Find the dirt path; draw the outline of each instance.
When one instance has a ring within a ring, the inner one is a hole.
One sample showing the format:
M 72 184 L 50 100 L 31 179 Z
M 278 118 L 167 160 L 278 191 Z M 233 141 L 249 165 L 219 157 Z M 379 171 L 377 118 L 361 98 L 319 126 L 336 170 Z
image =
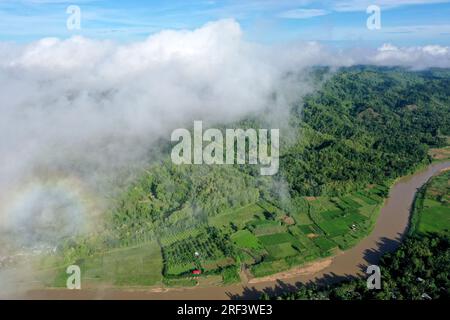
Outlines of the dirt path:
M 328 267 L 332 264 L 333 258 L 329 258 L 329 259 L 313 262 L 304 266 L 295 268 L 268 276 L 257 278 L 253 278 L 248 281 L 248 284 L 252 284 L 268 282 L 275 282 L 273 281 L 288 279 L 304 275 L 312 275 L 318 272 L 323 270 Z

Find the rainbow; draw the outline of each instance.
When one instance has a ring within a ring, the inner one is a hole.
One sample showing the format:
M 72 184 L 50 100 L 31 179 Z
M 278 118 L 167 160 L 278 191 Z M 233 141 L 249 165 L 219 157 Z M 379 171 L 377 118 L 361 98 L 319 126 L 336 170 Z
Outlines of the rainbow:
M 42 178 L 36 178 L 30 179 L 16 188 L 13 188 L 2 194 L 2 198 L 0 204 L 0 230 L 4 229 L 7 231 L 18 232 L 40 232 L 40 227 L 45 233 L 46 227 L 58 229 L 58 223 L 62 223 L 61 229 L 61 233 L 67 232 L 72 228 L 77 234 L 93 232 L 97 224 L 95 221 L 100 215 L 101 211 L 99 205 L 99 200 L 92 196 L 93 194 L 82 180 L 74 176 L 69 176 L 62 174 L 53 173 Z M 58 216 L 58 214 L 63 214 L 66 216 Z

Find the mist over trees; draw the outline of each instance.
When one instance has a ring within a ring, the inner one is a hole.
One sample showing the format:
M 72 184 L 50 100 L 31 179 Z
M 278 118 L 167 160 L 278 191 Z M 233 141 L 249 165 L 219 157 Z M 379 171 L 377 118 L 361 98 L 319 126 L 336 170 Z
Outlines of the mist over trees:
M 256 166 L 243 165 L 217 166 L 174 165 L 168 160 L 152 167 L 139 178 L 118 201 L 112 215 L 112 221 L 117 238 L 123 240 L 143 234 L 154 234 L 156 230 L 165 229 L 181 230 L 206 223 L 206 218 L 234 208 L 238 208 L 254 202 L 261 198 L 277 205 L 288 213 L 296 210 L 295 204 L 299 196 L 337 195 L 356 190 L 372 183 L 382 183 L 411 172 L 420 165 L 429 163 L 428 148 L 445 145 L 444 136 L 450 134 L 450 95 L 448 91 L 450 72 L 440 69 L 417 72 L 413 72 L 398 68 L 354 67 L 341 69 L 325 82 L 321 90 L 306 97 L 303 104 L 297 104 L 291 109 L 290 128 L 281 130 L 281 141 L 284 132 L 293 139 L 281 145 L 280 173 L 272 178 L 261 177 Z M 261 127 L 265 124 L 256 118 L 229 124 L 233 127 Z M 318 68 L 313 71 L 315 79 L 319 82 L 328 75 L 328 68 Z
M 326 82 L 320 91 L 305 98 L 305 104 L 292 112 L 304 121 L 299 129 L 298 143 L 284 152 L 281 162 L 281 171 L 295 194 L 303 195 L 339 194 L 375 182 L 379 183 L 409 173 L 417 164 L 429 161 L 427 154 L 428 148 L 442 146 L 445 142 L 444 136 L 450 134 L 450 95 L 447 89 L 450 83 L 445 71 L 435 70 L 419 72 L 409 72 L 399 69 L 380 69 L 368 67 L 355 67 L 339 71 L 330 81 Z

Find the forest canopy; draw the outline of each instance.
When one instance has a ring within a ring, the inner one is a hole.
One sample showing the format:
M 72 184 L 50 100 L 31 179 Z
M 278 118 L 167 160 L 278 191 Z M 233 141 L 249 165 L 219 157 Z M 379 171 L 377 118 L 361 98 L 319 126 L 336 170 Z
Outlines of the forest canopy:
M 142 175 L 117 202 L 112 221 L 119 238 L 123 238 L 173 224 L 196 225 L 203 222 L 204 216 L 211 216 L 227 210 L 253 203 L 260 198 L 268 200 L 289 211 L 289 207 L 295 206 L 296 196 L 340 195 L 363 188 L 369 184 L 382 183 L 411 172 L 419 165 L 429 163 L 428 148 L 446 145 L 445 136 L 450 135 L 450 71 L 440 69 L 416 72 L 395 68 L 354 67 L 340 69 L 329 78 L 328 68 L 313 69 L 312 73 L 318 83 L 324 82 L 319 91 L 307 96 L 303 102 L 292 107 L 290 118 L 290 136 L 295 135 L 292 143 L 281 143 L 280 173 L 271 179 L 259 176 L 257 168 L 248 165 L 216 166 L 174 165 L 168 160 L 153 166 Z M 169 219 L 173 213 L 188 205 L 196 214 L 187 216 L 182 219 Z M 240 122 L 238 126 L 257 127 L 263 126 L 257 118 Z M 286 203 L 286 197 L 292 199 Z
M 275 176 L 261 176 L 258 165 L 175 165 L 170 159 L 171 141 L 161 141 L 162 158 L 137 174 L 136 179 L 118 196 L 113 198 L 112 208 L 107 213 L 103 232 L 81 239 L 67 239 L 60 249 L 65 264 L 85 260 L 99 279 L 106 275 L 95 273 L 102 259 L 116 259 L 116 255 L 135 254 L 148 256 L 158 265 L 152 268 L 153 275 L 149 281 L 145 265 L 142 274 L 134 275 L 137 269 L 130 264 L 130 269 L 121 276 L 120 283 L 176 285 L 180 283 L 195 285 L 196 281 L 188 278 L 193 270 L 223 276 L 223 283 L 239 281 L 239 270 L 244 267 L 257 277 L 272 274 L 350 248 L 370 232 L 376 220 L 377 213 L 394 179 L 412 172 L 432 161 L 429 151 L 446 146 L 450 130 L 450 70 L 409 71 L 399 68 L 383 68 L 362 66 L 341 69 L 332 72 L 326 68 L 315 68 L 309 72 L 320 89 L 306 96 L 289 110 L 288 125 L 280 128 L 280 170 Z M 253 115 L 236 123 L 222 124 L 222 128 L 249 128 L 258 129 L 268 127 L 267 119 Z M 445 246 L 445 242 L 430 238 L 426 244 L 418 240 L 411 240 L 405 245 L 419 248 L 430 245 Z

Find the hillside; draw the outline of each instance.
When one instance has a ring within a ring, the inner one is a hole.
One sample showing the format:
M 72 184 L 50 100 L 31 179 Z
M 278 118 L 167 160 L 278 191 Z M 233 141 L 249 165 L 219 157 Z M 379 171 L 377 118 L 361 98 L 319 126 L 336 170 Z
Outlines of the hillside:
M 193 285 L 208 275 L 224 283 L 239 281 L 239 273 L 242 267 L 255 276 L 265 276 L 346 249 L 354 245 L 372 229 L 380 207 L 392 181 L 430 162 L 429 149 L 443 147 L 450 132 L 450 71 L 437 69 L 419 72 L 362 66 L 342 69 L 331 74 L 326 68 L 313 69 L 311 73 L 317 83 L 323 83 L 318 91 L 309 95 L 291 110 L 286 134 L 290 139 L 281 143 L 280 173 L 274 177 L 260 177 L 255 166 L 177 166 L 172 164 L 169 157 L 157 164 L 152 164 L 115 202 L 114 208 L 108 212 L 103 233 L 77 239 L 67 239 L 58 251 L 58 265 L 81 264 L 87 271 L 83 274 L 89 281 L 117 285 Z M 258 117 L 239 122 L 239 127 L 253 125 L 264 126 Z M 63 285 L 65 268 L 60 268 L 59 275 L 52 285 Z M 193 269 L 201 270 L 202 276 L 192 279 Z

